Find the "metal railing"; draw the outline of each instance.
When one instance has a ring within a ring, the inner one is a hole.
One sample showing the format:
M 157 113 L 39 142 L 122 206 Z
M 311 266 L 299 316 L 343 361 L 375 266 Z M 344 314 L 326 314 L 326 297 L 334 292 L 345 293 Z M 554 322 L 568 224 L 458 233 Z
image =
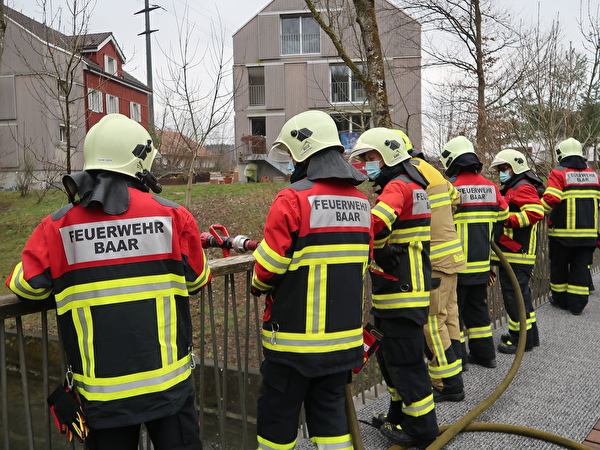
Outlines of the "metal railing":
M 249 85 L 249 106 L 265 106 L 265 85 Z
M 256 449 L 256 432 L 255 428 L 256 404 L 260 382 L 259 366 L 262 358 L 260 330 L 264 300 L 250 295 L 251 272 L 254 262 L 253 255 L 241 255 L 209 261 L 213 275 L 213 281 L 191 300 L 198 366 L 194 373 L 202 436 L 207 448 Z M 52 421 L 45 401 L 52 387 L 63 380 L 65 364 L 57 337 L 53 333 L 55 326 L 54 306 L 51 300 L 37 303 L 21 302 L 13 295 L 0 296 L 0 386 L 2 398 L 2 448 L 6 450 L 28 448 L 46 449 L 79 448 L 79 444 L 67 444 L 66 437 L 59 435 Z M 549 267 L 545 225 L 540 224 L 538 258 L 532 279 L 532 292 L 536 307 L 547 301 L 549 290 Z M 375 397 L 381 378 L 375 361 L 372 357 L 364 369 L 354 377 L 353 393 L 364 403 L 366 390 L 375 387 Z M 506 322 L 499 283 L 489 289 L 489 305 L 495 328 L 502 327 Z M 367 278 L 365 293 L 366 312 L 370 304 L 370 283 Z M 145 435 L 140 449 L 152 448 Z M 597 272 L 600 267 L 596 258 L 592 272 Z M 23 330 L 38 329 L 37 336 Z

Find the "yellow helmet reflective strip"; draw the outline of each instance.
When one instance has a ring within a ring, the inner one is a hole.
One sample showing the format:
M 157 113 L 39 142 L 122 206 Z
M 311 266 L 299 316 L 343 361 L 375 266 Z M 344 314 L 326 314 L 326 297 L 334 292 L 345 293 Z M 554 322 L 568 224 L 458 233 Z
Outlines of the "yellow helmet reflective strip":
M 145 394 L 164 391 L 174 386 L 188 378 L 191 374 L 190 363 L 190 358 L 188 354 L 184 358 L 169 365 L 155 370 L 117 377 L 105 378 L 94 378 L 75 374 L 74 378 L 77 384 L 78 391 L 89 401 L 104 401 L 117 400 Z
M 453 239 L 455 240 L 448 241 L 441 244 L 433 245 L 430 248 L 430 259 L 433 260 L 462 250 L 462 245 L 460 239 Z
M 321 264 L 362 263 L 368 259 L 369 251 L 369 243 L 365 244 L 342 244 L 324 245 L 308 246 L 294 253 L 290 264 L 288 270 L 295 270 L 300 267 Z
M 293 450 L 296 446 L 296 439 L 292 442 L 285 444 L 278 444 L 268 440 L 259 435 L 257 436 L 258 446 L 258 450 Z
M 188 296 L 186 281 L 184 277 L 176 274 L 164 274 L 152 276 L 134 277 L 95 282 L 71 286 L 55 294 L 58 314 L 63 314 L 72 309 L 90 306 L 104 305 L 155 298 L 160 298 L 171 295 Z
M 363 332 L 361 328 L 338 332 L 314 334 L 279 332 L 274 333 L 268 330 L 262 329 L 262 342 L 264 347 L 271 350 L 277 351 L 297 353 L 326 353 L 336 351 L 345 350 L 357 347 L 363 345 Z
M 392 207 L 388 205 L 383 202 L 379 202 L 372 208 L 371 213 L 378 217 L 386 224 L 387 228 L 392 229 L 392 224 L 397 220 L 397 215 L 395 211 Z
M 469 339 L 473 339 L 484 338 L 492 337 L 492 330 L 491 326 L 487 326 L 483 327 L 480 327 L 468 328 L 468 333 Z
M 389 294 L 372 294 L 373 303 L 373 307 L 377 309 L 384 310 L 402 308 L 427 307 L 429 306 L 429 291 L 417 292 L 414 291 L 410 292 L 397 292 Z
M 353 448 L 352 440 L 350 434 L 345 434 L 347 435 L 327 437 L 312 436 L 311 440 L 316 446 L 317 450 L 352 450 Z
M 291 258 L 280 255 L 269 247 L 265 240 L 263 240 L 253 254 L 258 263 L 268 271 L 277 274 L 282 274 L 286 272 L 291 261 Z
M 434 379 L 442 379 L 447 378 L 458 375 L 462 369 L 462 360 L 456 360 L 451 363 L 445 362 L 442 366 L 441 362 L 438 366 L 428 366 L 429 372 L 430 377 Z
M 550 283 L 550 286 L 551 290 L 556 292 L 563 293 L 567 291 L 567 285 L 566 283 L 562 284 L 556 284 Z
M 24 298 L 31 300 L 43 300 L 49 297 L 52 292 L 52 288 L 34 288 L 25 280 L 23 271 L 22 262 L 19 262 L 15 267 L 11 278 L 9 284 L 10 289 L 16 294 Z
M 420 401 L 414 402 L 409 405 L 403 404 L 402 412 L 413 417 L 417 417 L 425 415 L 430 412 L 434 409 L 434 403 L 433 394 L 430 394 Z
M 199 289 L 207 283 L 211 273 L 209 265 L 205 261 L 203 272 L 193 281 L 186 281 L 187 286 L 189 291 L 195 291 Z

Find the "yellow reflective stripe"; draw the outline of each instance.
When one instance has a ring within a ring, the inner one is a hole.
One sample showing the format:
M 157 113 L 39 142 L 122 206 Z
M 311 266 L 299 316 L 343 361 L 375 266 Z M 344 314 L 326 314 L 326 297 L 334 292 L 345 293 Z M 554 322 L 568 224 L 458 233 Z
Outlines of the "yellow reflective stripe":
M 352 444 L 352 440 L 349 433 L 345 435 L 339 436 L 326 437 L 316 436 L 311 437 L 311 441 L 316 445 L 317 450 L 351 450 L 354 448 Z
M 542 216 L 544 215 L 544 209 L 542 205 L 538 204 L 526 204 L 522 206 L 522 211 L 516 214 L 514 214 L 517 218 L 519 223 L 519 227 L 523 227 L 530 226 L 531 222 L 526 212 L 531 212 L 536 213 L 536 212 Z
M 252 282 L 252 286 L 253 286 L 262 291 L 267 291 L 273 288 L 271 285 L 264 283 L 258 279 L 257 274 L 253 272 Z
M 258 446 L 258 450 L 293 450 L 296 446 L 296 439 L 292 442 L 285 444 L 278 444 L 268 440 L 259 435 L 257 436 Z
M 447 360 L 442 339 L 442 337 L 439 332 L 438 317 L 437 315 L 428 315 L 428 325 L 429 333 L 433 348 L 434 355 L 436 356 L 439 367 L 445 366 L 447 364 Z M 430 371 L 433 369 L 437 369 L 430 366 Z
M 556 237 L 579 238 L 594 238 L 598 236 L 598 231 L 595 229 L 563 229 L 549 228 L 548 232 L 548 236 Z
M 272 273 L 279 274 L 285 273 L 290 263 L 291 258 L 280 255 L 269 247 L 265 240 L 263 240 L 253 254 L 258 263 L 268 271 Z
M 307 246 L 300 250 L 295 252 L 287 270 L 297 270 L 299 267 L 322 264 L 363 263 L 368 259 L 369 253 L 369 243 L 365 244 L 346 244 L 324 245 Z
M 596 187 L 589 189 L 569 189 L 564 191 L 563 199 L 571 198 L 575 197 L 576 198 L 582 198 L 597 199 L 599 196 L 599 194 Z
M 515 332 L 519 332 L 520 330 L 520 323 L 516 321 L 509 319 L 508 328 L 508 329 L 513 331 Z M 531 321 L 529 318 L 526 322 L 526 329 L 529 330 L 532 328 L 533 322 L 535 322 L 535 320 Z
M 411 277 L 412 285 L 415 291 L 424 291 L 425 289 L 424 270 L 423 272 L 422 256 L 423 244 L 420 240 L 414 243 L 414 245 L 409 245 L 409 263 L 411 268 L 414 268 L 411 272 Z
M 550 187 L 547 187 L 544 193 L 544 195 L 551 195 L 555 197 L 560 201 L 562 200 L 563 195 L 563 191 L 554 187 L 548 186 Z
M 198 275 L 198 277 L 193 282 L 187 281 L 187 286 L 189 291 L 195 291 L 203 286 L 207 283 L 211 273 L 209 265 L 205 262 L 204 267 L 202 273 Z
M 391 234 L 389 238 L 389 244 L 409 243 L 417 240 L 430 240 L 430 225 L 414 227 L 407 228 L 394 229 Z
M 406 414 L 413 417 L 417 417 L 425 415 L 430 412 L 434 409 L 434 403 L 433 394 L 431 394 L 419 401 L 411 403 L 410 405 L 403 404 L 402 411 Z
M 387 228 L 392 229 L 392 224 L 396 221 L 397 215 L 395 211 L 392 207 L 388 205 L 383 202 L 379 202 L 371 209 L 371 214 L 378 217 L 386 224 Z
M 171 316 L 177 312 L 174 296 L 166 296 L 156 301 L 156 313 L 158 329 L 158 338 L 161 349 L 165 349 L 161 353 L 161 365 L 164 366 L 174 363 L 176 356 L 174 352 L 177 347 L 177 338 L 176 327 L 172 327 L 171 324 L 179 322 L 175 317 L 173 321 Z
M 91 311 L 89 307 L 77 309 L 72 316 L 73 325 L 76 331 L 77 343 L 81 357 L 82 369 L 82 373 L 90 377 L 95 377 L 95 360 L 93 336 L 93 329 L 90 327 L 92 323 Z
M 504 217 L 505 216 L 504 212 L 500 213 L 495 211 L 472 211 L 468 212 L 461 212 L 454 215 L 454 219 L 455 223 L 488 223 L 495 222 L 501 220 L 500 216 Z
M 439 244 L 430 246 L 430 259 L 434 259 L 442 257 L 462 250 L 462 245 L 460 239 L 455 239 Z
M 185 277 L 175 274 L 159 275 L 136 277 L 93 282 L 71 286 L 55 294 L 57 309 L 59 315 L 75 308 L 103 305 L 141 300 L 151 298 L 158 298 L 164 295 L 176 295 L 187 296 L 188 292 Z
M 567 291 L 567 285 L 566 283 L 558 284 L 550 283 L 550 286 L 551 290 L 556 292 L 563 293 Z
M 327 277 L 323 275 L 324 266 L 318 265 L 309 267 L 307 285 L 306 321 L 305 328 L 310 334 L 319 334 L 325 332 L 325 326 L 327 306 L 326 297 L 327 283 L 326 285 Z
M 395 388 L 388 386 L 387 385 L 387 389 L 390 395 L 391 401 L 401 401 L 402 399 L 399 393 Z
M 397 292 L 389 294 L 373 294 L 372 296 L 374 308 L 383 310 L 390 309 L 404 308 L 421 307 L 429 307 L 429 291 L 424 291 L 420 292 L 414 291 L 412 292 Z
M 510 264 L 511 263 L 529 265 L 533 265 L 536 259 L 536 255 L 528 254 L 517 253 L 513 253 L 506 252 L 504 255 Z M 492 256 L 492 260 L 499 261 L 498 257 L 494 253 Z
M 430 378 L 439 379 L 449 378 L 457 375 L 462 371 L 462 360 L 457 360 L 451 363 L 440 364 L 437 366 L 428 365 L 429 371 Z
M 322 353 L 349 349 L 362 346 L 363 342 L 363 335 L 362 328 L 345 331 L 317 334 L 278 332 L 274 333 L 268 330 L 262 329 L 262 343 L 265 348 L 276 351 L 283 351 L 297 353 Z
M 447 192 L 442 192 L 444 193 L 436 194 L 429 194 L 428 196 L 431 208 L 441 207 L 442 206 L 447 205 L 449 206 L 451 204 L 450 199 Z
M 584 286 L 570 285 L 571 284 L 567 285 L 567 293 L 570 294 L 586 296 L 590 295 L 589 294 L 589 286 Z
M 150 393 L 160 392 L 166 390 L 187 379 L 191 373 L 190 364 L 190 356 L 188 354 L 183 358 L 170 365 L 155 370 L 116 377 L 104 378 L 96 378 L 84 376 L 77 374 L 74 375 L 78 390 L 90 401 L 102 401 L 117 400 Z
M 492 336 L 492 330 L 491 326 L 486 326 L 484 327 L 480 327 L 468 328 L 468 331 L 469 339 L 487 338 Z
M 52 291 L 52 287 L 46 288 L 34 288 L 25 280 L 23 271 L 22 262 L 19 262 L 15 267 L 14 271 L 9 283 L 10 290 L 21 297 L 31 300 L 43 300 L 51 296 Z

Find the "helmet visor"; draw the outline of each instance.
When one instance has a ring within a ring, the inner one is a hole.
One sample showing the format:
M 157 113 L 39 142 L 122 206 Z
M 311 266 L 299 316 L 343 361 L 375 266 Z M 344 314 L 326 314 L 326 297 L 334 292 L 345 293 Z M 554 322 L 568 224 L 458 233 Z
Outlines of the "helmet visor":
M 291 159 L 290 152 L 287 146 L 283 142 L 279 141 L 275 141 L 275 142 L 269 152 L 268 157 L 273 160 L 277 162 L 287 162 Z

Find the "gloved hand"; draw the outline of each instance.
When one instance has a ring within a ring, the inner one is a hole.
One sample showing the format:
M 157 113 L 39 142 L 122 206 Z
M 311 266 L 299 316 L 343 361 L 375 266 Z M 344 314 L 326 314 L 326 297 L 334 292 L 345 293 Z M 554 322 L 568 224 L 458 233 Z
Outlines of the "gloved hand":
M 253 286 L 252 285 L 250 291 L 253 296 L 260 297 L 264 292 L 260 290 Z
M 76 394 L 69 386 L 58 386 L 47 400 L 56 425 L 61 434 L 66 434 L 69 441 L 75 436 L 79 442 L 83 442 L 88 434 L 88 428 L 86 424 L 86 419 Z
M 386 244 L 383 248 L 374 250 L 374 257 L 375 261 L 385 272 L 389 274 L 393 272 L 396 267 L 401 263 L 402 259 L 402 255 L 407 252 L 406 248 L 395 245 L 388 245 Z

